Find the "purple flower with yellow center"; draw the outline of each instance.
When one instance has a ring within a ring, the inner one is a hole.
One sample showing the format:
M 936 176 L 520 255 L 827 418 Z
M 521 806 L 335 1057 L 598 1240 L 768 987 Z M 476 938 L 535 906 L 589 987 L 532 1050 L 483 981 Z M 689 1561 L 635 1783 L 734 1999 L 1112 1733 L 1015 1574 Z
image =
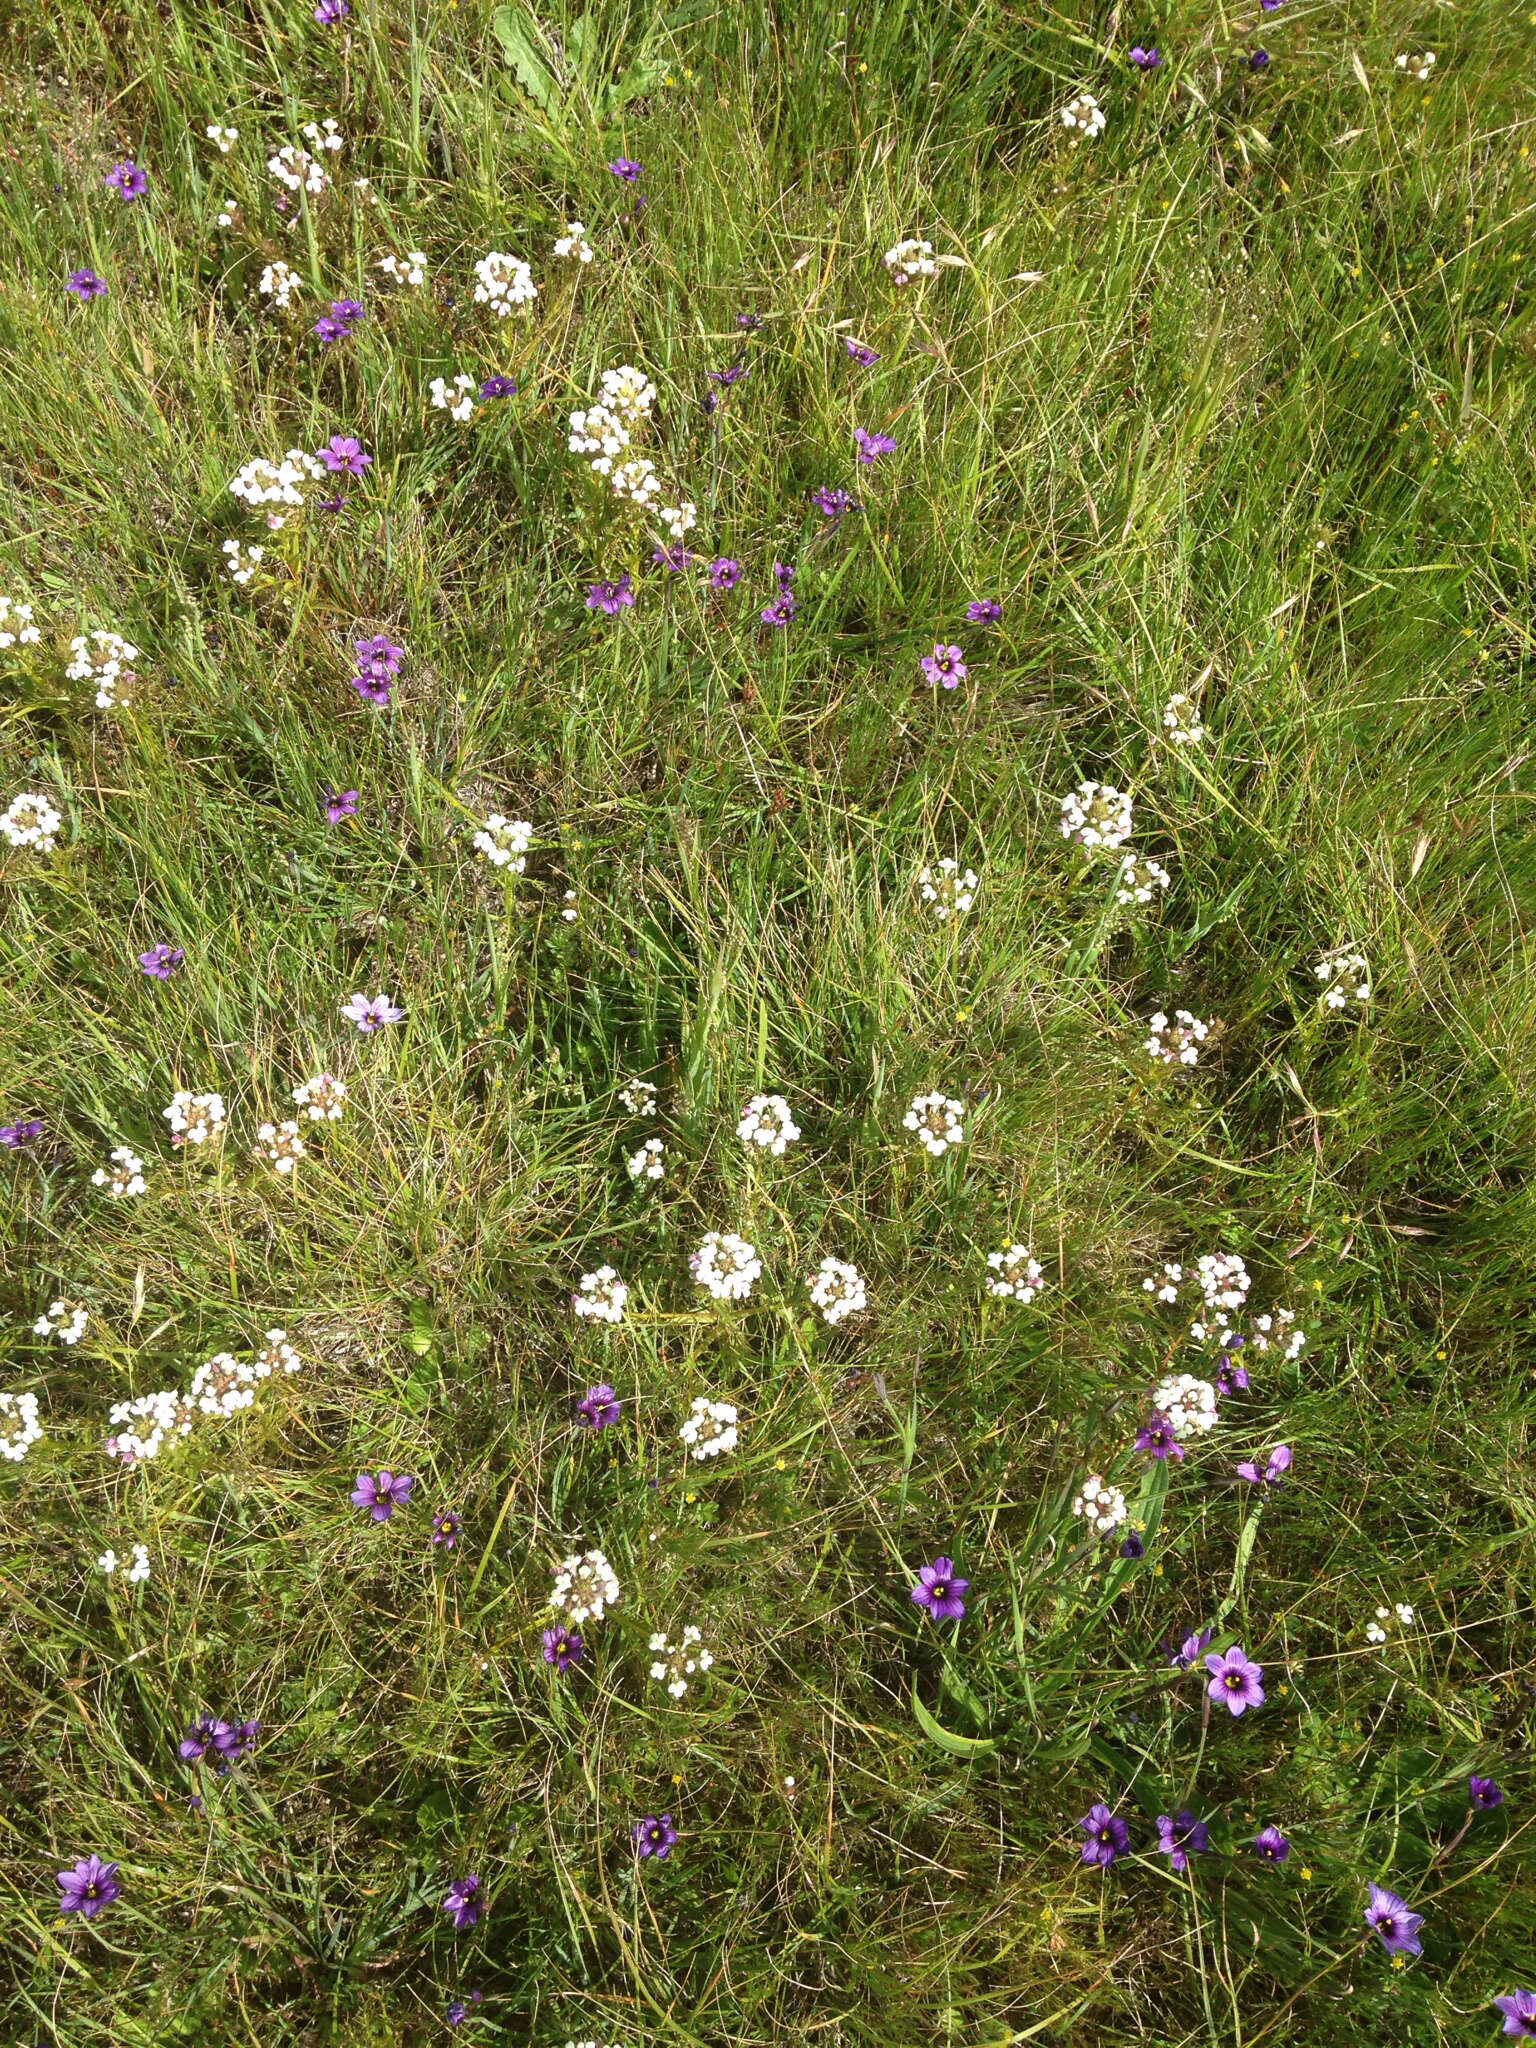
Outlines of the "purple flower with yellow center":
M 359 639 L 353 643 L 360 673 L 372 681 L 383 681 L 398 674 L 404 654 L 404 648 L 392 641 L 385 635 L 379 634 L 366 639 Z
M 1422 1945 L 1418 1938 L 1418 1929 L 1422 1926 L 1424 1916 L 1414 1913 L 1398 1894 L 1372 1881 L 1369 1886 L 1370 1902 L 1364 1914 L 1365 1923 L 1375 1931 L 1389 1954 L 1405 1953 L 1417 1956 L 1422 1953 Z
M 185 956 L 184 948 L 160 942 L 137 956 L 138 961 L 144 976 L 167 982 L 183 964 Z
M 1272 1450 L 1262 1471 L 1255 1460 L 1244 1460 L 1236 1467 L 1237 1476 L 1251 1484 L 1263 1484 L 1266 1488 L 1280 1485 L 1292 1465 L 1293 1455 L 1289 1446 L 1281 1444 Z
M 1168 1656 L 1168 1666 L 1187 1671 L 1193 1667 L 1212 1639 L 1214 1631 L 1208 1628 L 1197 1633 L 1191 1632 L 1184 1637 L 1178 1649 Z
M 1130 1831 L 1127 1822 L 1113 1813 L 1106 1803 L 1096 1803 L 1076 1824 L 1085 1836 L 1080 1856 L 1085 1864 L 1107 1868 L 1120 1856 L 1128 1852 L 1130 1845 Z
M 956 1575 L 954 1563 L 948 1556 L 939 1556 L 931 1564 L 920 1567 L 917 1584 L 910 1589 L 911 1602 L 924 1609 L 933 1621 L 961 1619 L 966 1611 L 962 1595 L 968 1590 L 969 1581 Z
M 1482 1811 L 1492 1810 L 1502 1804 L 1504 1796 L 1502 1789 L 1493 1778 L 1474 1775 L 1469 1778 L 1469 1799 L 1473 1808 Z
M 1146 48 L 1134 45 L 1128 53 L 1130 62 L 1140 70 L 1149 71 L 1158 67 L 1162 61 L 1161 53 L 1157 46 Z
M 653 1856 L 664 1861 L 680 1837 L 679 1831 L 673 1823 L 669 1812 L 657 1816 L 646 1816 L 635 1823 L 632 1832 L 632 1839 L 639 1857 L 643 1859 Z
M 228 1723 L 203 1712 L 193 1720 L 179 1744 L 179 1754 L 184 1761 L 193 1762 L 201 1760 L 206 1751 L 229 1733 Z
M 879 353 L 861 342 L 851 337 L 845 337 L 844 345 L 847 353 L 854 363 L 866 368 L 871 367 L 881 360 Z
M 358 1473 L 356 1486 L 349 1497 L 354 1505 L 368 1510 L 374 1523 L 382 1523 L 391 1517 L 396 1507 L 405 1507 L 409 1502 L 415 1483 L 414 1476 L 393 1473 L 387 1469 L 380 1469 L 376 1474 Z
M 622 607 L 632 607 L 635 602 L 633 583 L 630 573 L 626 572 L 615 581 L 596 581 L 588 587 L 586 607 L 614 617 Z
M 348 678 L 350 684 L 362 698 L 382 708 L 388 708 L 391 702 L 393 683 L 389 679 L 375 680 L 364 672 Z
M 217 1756 L 220 1775 L 226 1775 L 235 1764 L 253 1753 L 261 1726 L 259 1720 L 251 1719 L 230 1724 L 220 1723 L 212 1744 Z
M 357 814 L 361 794 L 357 790 L 335 791 L 324 787 L 321 792 L 321 800 L 329 823 L 334 824 L 353 817 Z
M 1254 1850 L 1263 1859 L 1270 1862 L 1282 1862 L 1288 1858 L 1291 1844 L 1276 1825 L 1270 1824 L 1261 1830 L 1254 1840 Z
M 922 657 L 920 666 L 931 685 L 941 684 L 946 689 L 955 689 L 969 674 L 959 646 L 936 643 L 932 654 Z
M 88 267 L 71 271 L 67 276 L 65 290 L 75 296 L 83 303 L 107 294 L 108 286 L 100 276 Z
M 798 607 L 793 592 L 786 589 L 768 605 L 761 610 L 760 619 L 765 625 L 774 628 L 785 626 L 795 617 Z
M 1190 1809 L 1184 1808 L 1176 1816 L 1158 1815 L 1156 1822 L 1159 1837 L 1158 1852 L 1168 1855 L 1174 1871 L 1185 1871 L 1190 1854 L 1205 1853 L 1209 1845 L 1207 1824 L 1196 1819 Z
M 823 486 L 813 493 L 813 502 L 826 518 L 839 522 L 850 512 L 861 509 L 856 501 L 845 489 Z
M 1536 2039 L 1536 1990 L 1518 1988 L 1510 1993 L 1495 1996 L 1492 2002 L 1504 2017 L 1502 2035 Z
M 371 999 L 361 992 L 355 992 L 341 1008 L 341 1014 L 355 1025 L 361 1035 L 370 1035 L 387 1025 L 401 1020 L 405 1014 L 403 1010 L 393 1005 L 386 993 L 379 993 Z
M 38 1118 L 12 1124 L 0 1125 L 0 1144 L 9 1149 L 16 1150 L 32 1142 L 42 1134 L 42 1122 Z
M 1159 1411 L 1153 1411 L 1135 1437 L 1134 1448 L 1149 1453 L 1154 1459 L 1182 1461 L 1186 1452 L 1176 1437 L 1170 1418 Z
M 896 450 L 897 443 L 894 437 L 882 432 L 869 433 L 861 427 L 855 429 L 854 437 L 857 449 L 857 459 L 861 464 L 870 465 L 881 455 Z
M 508 375 L 496 374 L 483 380 L 479 389 L 479 395 L 482 400 L 492 400 L 515 396 L 518 388 L 515 379 Z
M 602 1383 L 588 1388 L 576 1408 L 577 1426 L 599 1430 L 620 1421 L 622 1405 L 612 1386 Z
M 104 182 L 118 191 L 121 198 L 125 203 L 137 200 L 147 189 L 148 181 L 146 173 L 131 160 L 125 160 L 114 165 L 111 171 L 105 175 Z
M 451 1915 L 456 1931 L 463 1931 L 473 1927 L 481 1916 L 482 1908 L 479 1899 L 481 1881 L 479 1875 L 472 1873 L 452 1882 L 441 1909 Z
M 117 1881 L 118 1863 L 104 1863 L 93 1853 L 69 1870 L 57 1872 L 55 1880 L 61 1891 L 59 1910 L 65 1914 L 77 1912 L 91 1920 L 121 1895 L 122 1887 Z
M 348 0 L 318 0 L 318 4 L 313 9 L 313 19 L 322 26 L 334 25 L 347 17 L 350 11 Z
M 708 567 L 708 577 L 711 588 L 717 591 L 729 591 L 741 579 L 743 565 L 736 558 L 720 557 L 712 560 Z
M 332 474 L 344 473 L 360 477 L 373 460 L 372 456 L 364 451 L 358 438 L 333 433 L 327 444 L 316 451 L 316 456 Z
M 563 1675 L 574 1664 L 580 1661 L 584 1654 L 584 1641 L 579 1631 L 567 1629 L 562 1623 L 544 1629 L 542 1639 L 544 1661 L 555 1667 L 558 1674 Z
M 606 168 L 616 177 L 627 183 L 634 183 L 642 174 L 642 165 L 637 161 L 621 156 L 607 164 Z
M 1250 1377 L 1247 1369 L 1227 1352 L 1218 1355 L 1217 1371 L 1214 1384 L 1218 1396 L 1225 1397 L 1237 1392 L 1247 1392 L 1250 1387 Z M 1239 1338 L 1233 1340 L 1234 1344 L 1241 1344 L 1243 1340 Z
M 1207 1691 L 1212 1700 L 1225 1703 L 1235 1718 L 1249 1709 L 1262 1705 L 1266 1696 L 1262 1687 L 1262 1667 L 1247 1658 L 1241 1645 L 1234 1645 L 1225 1652 L 1207 1654 L 1204 1661 L 1207 1670 L 1211 1675 Z
M 966 615 L 969 621 L 979 624 L 997 624 L 1002 618 L 1002 607 L 998 601 L 991 599 L 971 600 L 967 606 Z
M 456 1511 L 448 1510 L 434 1511 L 432 1541 L 433 1547 L 452 1551 L 455 1546 L 462 1526 L 462 1518 Z
M 657 546 L 652 553 L 650 561 L 672 573 L 684 571 L 691 566 L 695 558 L 683 543 L 677 543 L 666 546 Z

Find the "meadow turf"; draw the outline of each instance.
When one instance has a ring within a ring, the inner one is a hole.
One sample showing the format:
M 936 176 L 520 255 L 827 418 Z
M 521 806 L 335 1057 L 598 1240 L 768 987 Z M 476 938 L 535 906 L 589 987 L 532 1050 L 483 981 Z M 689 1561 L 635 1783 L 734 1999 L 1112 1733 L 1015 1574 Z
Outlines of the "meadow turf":
M 6 2040 L 67 2048 L 435 2042 L 470 1995 L 462 2040 L 668 2048 L 1488 2043 L 1496 1995 L 1536 1982 L 1532 1119 L 1531 257 L 1536 100 L 1525 11 L 1490 4 L 1118 8 L 690 0 L 493 11 L 478 0 L 361 0 L 329 27 L 306 5 L 11 0 L 0 33 L 0 594 L 34 603 L 42 642 L 0 653 L 0 805 L 35 789 L 65 817 L 55 853 L 1 848 L 0 1118 L 43 1130 L 1 1160 L 0 1388 L 38 1393 L 44 1438 L 0 1473 L 0 2009 Z M 1142 1277 L 1218 1249 L 1248 1261 L 1255 1307 L 1295 1309 L 1307 1348 L 1265 1355 L 1181 1464 L 1130 1452 L 1159 1375 L 1212 1364 Z M 567 452 L 567 417 L 623 362 L 659 387 L 646 452 L 699 507 L 693 550 L 744 564 L 734 592 L 651 564 L 657 534 Z M 282 1327 L 305 1366 L 135 1471 L 103 1455 L 107 1411 Z M 374 456 L 343 508 L 270 533 L 227 490 L 241 464 L 338 433 Z M 1132 792 L 1135 848 L 1172 875 L 1152 906 L 1116 904 L 1118 860 L 1062 838 L 1059 800 L 1085 777 Z M 541 1655 L 552 1567 L 600 1545 L 624 1593 L 563 1678 Z M 351 1092 L 289 1183 L 250 1158 L 256 1128 L 326 1066 Z M 326 115 L 341 124 L 332 190 L 288 228 L 265 159 Z M 1202 1627 L 1264 1665 L 1265 1705 L 1236 1719 L 1168 1654 Z M 706 1229 L 747 1235 L 765 1268 L 749 1304 L 709 1302 L 686 1265 Z M 62 676 L 71 636 L 106 627 L 141 650 L 123 707 Z M 1146 1557 L 1087 1540 L 1069 1504 L 1090 1471 L 1124 1486 Z M 717 1660 L 677 1703 L 646 1675 L 648 1634 L 697 1622 Z M 215 1158 L 171 1148 L 162 1111 L 176 1088 L 222 1092 L 230 1123 Z M 197 1713 L 261 1720 L 255 1752 L 224 1777 L 177 1754 Z M 471 301 L 474 261 L 496 248 L 528 259 L 540 297 L 506 322 Z M 122 1895 L 94 1921 L 60 1917 L 53 1873 L 94 1852 L 119 1863 Z M 783 1159 L 747 1157 L 734 1124 L 755 1090 L 783 1092 L 805 1134 Z M 1361 1919 L 1373 1879 L 1425 1915 L 1422 1956 L 1397 1969 Z M 965 1102 L 965 1145 L 934 1162 L 900 1124 L 912 1095 L 936 1088 Z M 1145 1057 L 1146 1017 L 1179 1006 L 1221 1024 L 1192 1071 Z M 697 1394 L 738 1404 L 740 1448 L 691 1464 L 676 1433 Z M 865 1275 L 868 1311 L 829 1329 L 804 1284 L 828 1252 Z M 347 687 L 353 639 L 386 633 L 406 654 L 388 710 Z M 986 1296 L 987 1253 L 1031 1244 L 1048 1286 L 1028 1308 Z M 470 845 L 489 811 L 533 823 L 526 874 L 496 874 Z M 934 1625 L 907 1597 L 936 1554 L 970 1579 L 964 1620 Z M 916 879 L 945 855 L 981 876 L 974 910 L 941 924 Z M 1090 1869 L 1075 1822 L 1101 1799 L 1131 1824 L 1135 1855 Z M 1371 1001 L 1328 1011 L 1314 965 L 1341 948 L 1370 961 Z M 348 1502 L 359 1470 L 413 1473 L 412 1503 L 376 1526 Z M 631 1288 L 622 1325 L 578 1323 L 571 1291 L 605 1263 Z M 462 370 L 519 385 L 457 424 L 427 394 Z M 123 1143 L 144 1158 L 147 1192 L 113 1204 L 89 1177 Z M 1188 1805 L 1211 1848 L 1172 1872 L 1153 1823 Z M 880 255 L 908 235 L 954 261 L 899 289 Z M 352 991 L 392 993 L 404 1020 L 364 1038 L 339 1013 Z M 666 1861 L 636 1860 L 631 1826 L 669 1811 L 682 1837 Z M 55 1297 L 90 1311 L 76 1348 L 32 1333 Z M 575 1401 L 606 1381 L 625 1404 L 617 1427 L 577 1429 Z M 970 675 L 950 693 L 919 671 L 936 640 L 961 645 Z M 367 309 L 349 340 L 321 347 L 312 321 L 344 296 Z M 456 1935 L 441 1901 L 471 1871 L 489 1910 Z M 650 1134 L 666 1142 L 668 1178 L 636 1186 L 623 1161 Z M 1234 1476 L 1283 1441 L 1295 1468 L 1272 1493 Z M 1108 128 L 1074 147 L 1059 113 L 1086 88 Z M 1198 695 L 1204 742 L 1171 745 L 1162 707 Z M 775 562 L 795 564 L 796 618 L 767 629 Z M 383 250 L 427 252 L 423 288 L 381 281 Z M 221 544 L 265 542 L 264 575 L 232 585 Z M 287 315 L 256 290 L 274 256 L 300 273 Z M 1507 1795 L 1458 1840 L 1473 1771 Z M 585 588 L 626 571 L 637 602 L 607 617 Z M 574 217 L 598 253 L 579 270 L 549 252 Z M 135 956 L 162 940 L 187 956 L 162 983 Z M 127 203 L 103 179 L 128 157 L 150 182 Z M 658 1087 L 654 1119 L 619 1104 L 633 1076 Z M 144 1543 L 148 1583 L 96 1568 Z M 327 823 L 323 790 L 358 790 L 356 819 Z M 436 1508 L 464 1516 L 451 1554 L 429 1541 Z M 810 495 L 827 485 L 861 506 L 829 522 Z M 1272 1866 L 1250 1844 L 1271 1823 L 1293 1844 Z M 898 443 L 860 466 L 856 426 Z

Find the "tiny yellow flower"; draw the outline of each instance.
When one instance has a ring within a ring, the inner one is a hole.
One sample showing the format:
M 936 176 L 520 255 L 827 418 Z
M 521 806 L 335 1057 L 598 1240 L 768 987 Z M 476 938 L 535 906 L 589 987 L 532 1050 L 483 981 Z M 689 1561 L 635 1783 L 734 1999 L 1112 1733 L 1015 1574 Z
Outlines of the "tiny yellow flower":
M 1302 1866 L 1300 1873 L 1303 1880 L 1310 1881 L 1313 1876 L 1313 1872 L 1311 1868 L 1307 1866 Z
M 690 1490 L 685 1496 L 686 1502 L 690 1504 L 695 1503 L 698 1497 L 696 1492 Z
M 781 1472 L 787 1469 L 787 1462 L 783 1457 L 776 1459 L 776 1470 Z

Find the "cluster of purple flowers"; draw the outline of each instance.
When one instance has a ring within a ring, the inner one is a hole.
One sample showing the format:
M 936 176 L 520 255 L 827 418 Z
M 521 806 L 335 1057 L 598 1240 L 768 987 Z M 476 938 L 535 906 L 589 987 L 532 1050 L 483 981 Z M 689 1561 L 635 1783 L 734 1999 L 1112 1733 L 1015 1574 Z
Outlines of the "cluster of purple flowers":
M 194 1719 L 179 1744 L 179 1755 L 186 1762 L 200 1762 L 212 1750 L 219 1775 L 226 1775 L 235 1764 L 253 1753 L 262 1723 L 254 1719 L 229 1722 L 202 1712 Z
M 14 1151 L 36 1140 L 41 1134 L 43 1126 L 40 1119 L 31 1119 L 11 1124 L 0 1125 L 0 1145 Z
M 1084 1838 L 1081 1848 L 1082 1863 L 1106 1869 L 1131 1850 L 1131 1826 L 1101 1801 L 1076 1823 Z M 1172 1869 L 1185 1871 L 1192 1855 L 1207 1853 L 1209 1846 L 1209 1824 L 1196 1818 L 1190 1808 L 1181 1808 L 1176 1814 L 1156 1816 L 1157 1853 L 1168 1855 Z M 1264 1861 L 1283 1862 L 1290 1853 L 1290 1842 L 1276 1826 L 1268 1825 L 1255 1837 L 1253 1849 Z
M 404 649 L 383 634 L 376 634 L 370 638 L 357 640 L 354 644 L 357 661 L 357 674 L 351 678 L 352 685 L 361 697 L 386 709 L 391 701 L 391 693 L 404 656 Z
M 777 587 L 777 596 L 759 612 L 762 623 L 771 628 L 785 627 L 795 616 L 798 608 L 792 586 L 795 573 L 794 565 L 776 561 L 774 565 L 774 576 Z
M 354 299 L 345 298 L 330 302 L 329 310 L 314 323 L 313 331 L 324 346 L 347 339 L 366 316 L 364 305 Z

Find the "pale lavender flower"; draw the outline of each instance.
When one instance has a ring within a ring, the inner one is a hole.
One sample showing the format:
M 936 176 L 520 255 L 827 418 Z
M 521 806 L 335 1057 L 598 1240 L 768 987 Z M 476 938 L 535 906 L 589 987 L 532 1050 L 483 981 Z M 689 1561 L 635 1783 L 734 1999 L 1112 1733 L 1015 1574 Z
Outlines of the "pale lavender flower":
M 341 1014 L 354 1024 L 361 1034 L 368 1035 L 403 1018 L 405 1011 L 393 1005 L 387 994 L 381 993 L 370 998 L 358 991 L 341 1008 Z
M 854 436 L 858 452 L 857 459 L 861 464 L 870 465 L 882 454 L 895 451 L 897 444 L 895 438 L 883 432 L 870 433 L 861 427 L 855 429 Z
M 1262 1667 L 1246 1657 L 1241 1645 L 1235 1645 L 1222 1654 L 1210 1653 L 1205 1658 L 1206 1669 L 1211 1675 L 1207 1691 L 1212 1700 L 1225 1703 L 1235 1718 L 1248 1709 L 1262 1705 L 1266 1696 L 1262 1687 Z

